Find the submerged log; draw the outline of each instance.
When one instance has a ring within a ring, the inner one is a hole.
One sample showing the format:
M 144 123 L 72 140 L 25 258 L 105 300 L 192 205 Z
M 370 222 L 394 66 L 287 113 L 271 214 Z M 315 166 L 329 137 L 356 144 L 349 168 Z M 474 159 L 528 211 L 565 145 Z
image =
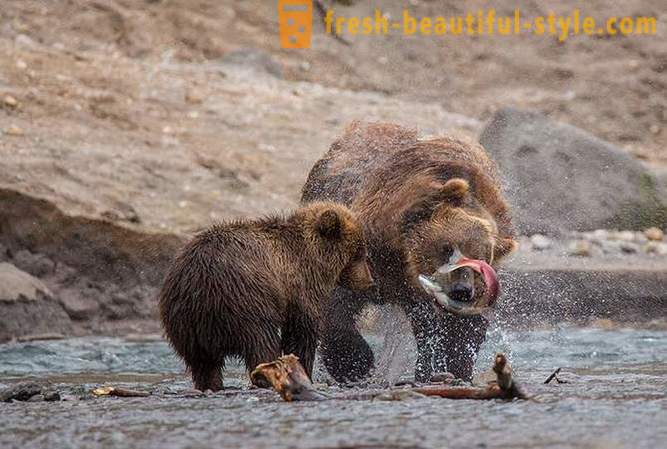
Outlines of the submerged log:
M 438 396 L 443 398 L 454 399 L 512 399 L 516 398 L 523 399 L 527 399 L 527 396 L 514 380 L 511 367 L 504 354 L 500 353 L 495 355 L 493 370 L 496 375 L 496 380 L 485 387 L 471 387 L 441 386 L 427 386 L 414 388 L 413 391 L 429 396 Z
M 380 390 L 378 391 L 330 396 L 317 391 L 310 381 L 297 357 L 293 355 L 284 356 L 275 361 L 258 365 L 251 375 L 252 383 L 266 383 L 279 393 L 285 401 L 307 401 L 328 399 L 367 400 L 389 394 L 403 392 L 410 392 L 427 396 L 436 396 L 449 399 L 527 399 L 526 395 L 513 378 L 512 369 L 504 354 L 498 353 L 495 358 L 493 369 L 496 375 L 496 381 L 489 384 L 485 387 L 468 387 L 441 385 L 431 385 L 418 387 Z

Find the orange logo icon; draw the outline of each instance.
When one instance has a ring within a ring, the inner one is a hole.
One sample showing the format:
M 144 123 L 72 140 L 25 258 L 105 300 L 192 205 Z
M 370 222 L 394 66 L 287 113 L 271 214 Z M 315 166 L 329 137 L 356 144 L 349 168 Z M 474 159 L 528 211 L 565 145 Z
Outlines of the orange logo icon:
M 312 11 L 313 9 L 312 0 L 278 0 L 278 10 L 281 48 L 309 48 L 311 44 L 312 28 Z

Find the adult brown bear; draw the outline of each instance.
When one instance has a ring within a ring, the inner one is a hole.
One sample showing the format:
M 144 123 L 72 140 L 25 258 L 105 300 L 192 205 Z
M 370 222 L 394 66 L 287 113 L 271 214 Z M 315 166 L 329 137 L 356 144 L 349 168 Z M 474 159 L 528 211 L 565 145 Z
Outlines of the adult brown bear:
M 315 164 L 302 191 L 302 203 L 329 200 L 346 204 L 356 214 L 364 229 L 372 272 L 378 288 L 371 293 L 358 293 L 337 287 L 328 303 L 322 335 L 321 354 L 328 371 L 337 381 L 354 381 L 365 377 L 374 366 L 373 352 L 356 327 L 355 316 L 369 303 L 399 305 L 409 318 L 418 348 L 415 376 L 418 381 L 429 381 L 434 373 L 447 371 L 462 379 L 470 379 L 478 350 L 485 337 L 488 322 L 480 314 L 450 313 L 435 304 L 433 297 L 422 288 L 418 280 L 419 274 L 430 274 L 449 261 L 455 253 L 495 265 L 515 247 L 508 207 L 502 195 L 496 167 L 481 146 L 446 137 L 420 140 L 415 131 L 391 124 L 354 122 L 331 147 L 325 156 Z M 448 275 L 444 291 L 459 304 L 478 304 L 489 293 L 482 280 L 467 268 Z

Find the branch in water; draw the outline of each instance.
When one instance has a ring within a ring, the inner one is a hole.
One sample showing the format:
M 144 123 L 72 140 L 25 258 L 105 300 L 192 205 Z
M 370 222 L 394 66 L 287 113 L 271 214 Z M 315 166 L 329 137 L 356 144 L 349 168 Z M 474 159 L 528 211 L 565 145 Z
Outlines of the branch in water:
M 251 375 L 253 383 L 266 383 L 272 386 L 281 396 L 286 401 L 305 401 L 329 399 L 339 399 L 354 400 L 369 399 L 395 392 L 412 392 L 428 396 L 436 396 L 451 399 L 528 399 L 526 395 L 513 378 L 512 369 L 504 354 L 498 353 L 495 358 L 493 369 L 496 375 L 496 381 L 485 387 L 461 387 L 441 385 L 424 386 L 407 389 L 393 389 L 370 392 L 362 394 L 345 394 L 333 396 L 329 396 L 317 391 L 313 386 L 296 356 L 292 355 L 284 356 L 273 362 L 258 365 Z

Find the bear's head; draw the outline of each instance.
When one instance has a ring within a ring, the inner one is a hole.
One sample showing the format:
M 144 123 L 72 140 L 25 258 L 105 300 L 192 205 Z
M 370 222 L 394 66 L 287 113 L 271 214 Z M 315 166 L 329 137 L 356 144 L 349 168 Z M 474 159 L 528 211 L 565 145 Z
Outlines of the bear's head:
M 451 302 L 457 304 L 458 311 L 463 314 L 481 305 L 490 305 L 495 299 L 497 284 L 492 266 L 514 249 L 516 245 L 511 237 L 500 235 L 497 223 L 489 209 L 489 198 L 499 198 L 496 191 L 487 191 L 492 187 L 477 185 L 476 191 L 472 191 L 469 181 L 463 178 L 454 177 L 445 181 L 429 180 L 419 201 L 407 208 L 402 215 L 402 243 L 408 276 L 416 283 L 420 276 L 436 276 L 437 286 Z M 449 271 L 446 267 L 459 267 Z M 506 208 L 504 201 L 499 207 Z
M 317 256 L 326 265 L 326 269 L 338 275 L 337 281 L 338 285 L 353 290 L 361 291 L 371 288 L 374 284 L 368 263 L 367 252 L 362 229 L 356 217 L 347 207 L 336 203 L 324 202 L 320 203 L 312 203 L 307 206 L 311 220 L 310 240 L 315 249 Z

